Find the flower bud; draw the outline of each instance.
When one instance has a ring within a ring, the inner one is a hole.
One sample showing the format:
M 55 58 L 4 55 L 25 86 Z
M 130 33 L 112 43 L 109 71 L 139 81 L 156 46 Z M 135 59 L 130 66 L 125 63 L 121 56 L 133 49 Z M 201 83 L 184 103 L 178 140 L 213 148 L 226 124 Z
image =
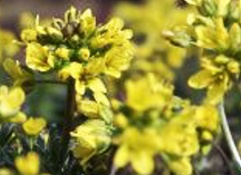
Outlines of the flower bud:
M 90 50 L 87 48 L 83 48 L 78 51 L 80 52 L 78 52 L 81 58 L 82 59 L 86 61 L 88 61 L 88 60 L 90 56 Z

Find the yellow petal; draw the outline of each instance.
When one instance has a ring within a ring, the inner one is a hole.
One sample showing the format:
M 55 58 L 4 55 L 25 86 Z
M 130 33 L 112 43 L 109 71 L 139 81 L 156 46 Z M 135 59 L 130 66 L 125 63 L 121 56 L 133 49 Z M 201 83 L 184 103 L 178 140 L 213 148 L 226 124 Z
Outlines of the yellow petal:
M 97 78 L 94 78 L 88 81 L 88 87 L 94 92 L 99 92 L 106 93 L 107 91 L 105 86 L 101 79 Z
M 97 102 L 97 103 L 104 104 L 106 106 L 110 106 L 110 103 L 108 99 L 105 94 L 104 94 L 100 92 L 95 92 L 94 95 L 94 97 Z
M 202 70 L 192 76 L 191 77 L 188 81 L 189 86 L 197 89 L 200 89 L 208 87 L 213 80 L 212 73 L 210 71 L 206 70 Z
M 216 105 L 222 101 L 227 88 L 227 84 L 226 86 L 225 82 L 217 82 L 219 83 L 214 83 L 208 90 L 207 95 L 207 99 L 204 101 L 209 104 Z
M 154 169 L 154 160 L 152 155 L 147 152 L 145 152 L 145 150 L 135 153 L 132 153 L 131 159 L 131 163 L 135 171 L 140 174 L 147 175 L 152 173 Z
M 86 87 L 85 83 L 83 81 L 77 80 L 75 82 L 75 87 L 76 91 L 79 95 L 83 95 L 85 93 Z
M 120 146 L 115 155 L 114 160 L 114 164 L 115 164 L 117 168 L 121 168 L 127 165 L 127 164 L 130 160 L 129 158 L 130 154 L 129 156 L 129 151 L 127 147 L 128 146 L 123 145 L 121 146 Z

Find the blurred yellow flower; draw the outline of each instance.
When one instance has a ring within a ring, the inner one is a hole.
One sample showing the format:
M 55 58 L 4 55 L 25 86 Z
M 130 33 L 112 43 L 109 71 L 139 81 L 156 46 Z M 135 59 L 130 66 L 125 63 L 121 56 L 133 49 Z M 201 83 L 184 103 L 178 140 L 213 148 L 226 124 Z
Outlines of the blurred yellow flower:
M 199 142 L 197 132 L 195 127 L 191 126 L 186 126 L 181 123 L 171 123 L 167 125 L 161 130 L 161 133 L 160 138 L 162 138 L 163 142 L 163 144 L 161 150 L 170 154 L 174 154 L 180 156 L 190 156 L 196 154 L 199 150 Z
M 34 152 L 30 152 L 25 156 L 20 156 L 15 159 L 15 164 L 17 169 L 21 175 L 38 175 L 40 167 L 38 166 L 40 166 L 40 162 L 38 154 L 37 154 Z
M 39 45 L 41 44 L 35 43 L 29 43 L 31 44 L 27 44 L 26 53 L 26 63 L 31 69 L 36 70 L 43 72 L 50 70 L 54 65 L 55 57 L 51 54 L 48 53 L 50 52 L 48 48 L 49 47 L 43 46 Z
M 25 95 L 24 91 L 20 88 L 18 87 L 10 89 L 6 86 L 0 86 L 0 116 L 2 120 L 8 119 L 12 117 L 18 113 L 25 99 Z
M 129 128 L 126 128 L 123 134 L 118 139 L 120 143 L 120 145 L 116 153 L 114 158 L 114 162 L 117 168 L 120 168 L 126 166 L 130 162 L 132 166 L 135 171 L 139 174 L 150 174 L 153 172 L 155 164 L 154 161 L 154 156 L 158 151 L 160 142 L 160 138 L 156 132 L 157 131 L 147 128 L 145 130 L 141 131 L 136 128 L 132 127 L 127 127 Z
M 173 89 L 172 86 L 167 85 L 166 87 L 164 83 L 158 81 L 158 79 L 153 75 L 155 74 L 148 74 L 147 76 L 143 78 L 136 81 L 130 80 L 126 82 L 127 100 L 127 105 L 134 109 L 135 110 L 139 111 L 143 111 L 154 108 L 159 108 L 159 109 L 163 108 L 166 104 L 172 100 L 172 93 Z
M 33 135 L 34 136 L 38 135 L 46 126 L 46 120 L 42 118 L 29 118 L 25 123 L 24 121 L 22 128 L 23 126 L 24 131 L 29 135 Z

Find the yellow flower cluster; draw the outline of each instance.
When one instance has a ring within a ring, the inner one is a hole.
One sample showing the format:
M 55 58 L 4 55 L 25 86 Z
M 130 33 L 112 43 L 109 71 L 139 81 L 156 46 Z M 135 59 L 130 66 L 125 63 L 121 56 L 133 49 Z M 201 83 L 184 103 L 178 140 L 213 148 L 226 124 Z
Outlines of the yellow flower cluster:
M 113 141 L 119 146 L 114 159 L 115 164 L 119 169 L 130 163 L 135 171 L 139 174 L 145 175 L 150 174 L 154 171 L 155 164 L 154 157 L 158 155 L 162 157 L 166 165 L 170 171 L 178 175 L 192 175 L 192 168 L 191 161 L 193 156 L 204 151 L 210 144 L 213 139 L 213 136 L 219 131 L 219 119 L 217 110 L 213 106 L 209 105 L 196 106 L 190 105 L 188 101 L 183 100 L 173 95 L 173 87 L 157 78 L 152 73 L 136 80 L 128 80 L 126 83 L 126 97 L 124 103 L 113 100 L 113 107 L 115 108 L 116 114 L 114 122 L 119 131 Z
M 162 31 L 167 27 L 180 24 L 185 22 L 188 13 L 189 13 L 193 10 L 190 8 L 184 10 L 175 6 L 175 0 L 149 0 L 144 3 L 140 5 L 125 2 L 119 3 L 113 13 L 123 17 L 130 25 L 133 29 L 135 33 L 136 46 L 137 50 L 136 55 L 138 59 L 135 60 L 133 64 L 132 69 L 141 70 L 145 72 L 155 72 L 159 74 L 169 80 L 172 80 L 174 76 L 171 68 L 175 68 L 180 66 L 185 58 L 187 52 L 183 49 L 173 46 L 164 40 L 162 36 Z
M 82 13 L 73 7 L 71 7 L 65 14 L 63 19 L 53 19 L 52 25 L 46 26 L 40 26 L 37 18 L 36 25 L 22 31 L 21 37 L 26 46 L 26 64 L 30 69 L 45 73 L 46 72 L 56 71 L 60 80 L 66 81 L 71 78 L 75 80 L 75 87 L 77 94 L 77 104 L 79 112 L 91 118 L 98 116 L 103 105 L 104 106 L 109 106 L 109 102 L 106 96 L 106 88 L 100 77 L 102 75 L 108 75 L 116 78 L 120 77 L 122 71 L 127 69 L 130 61 L 133 56 L 133 47 L 130 41 L 132 35 L 132 31 L 127 29 L 123 29 L 124 25 L 123 21 L 118 18 L 114 18 L 105 24 L 97 26 L 95 17 L 93 16 L 91 11 L 88 9 Z
M 82 13 L 72 6 L 66 12 L 63 19 L 53 18 L 51 25 L 46 24 L 41 25 L 37 16 L 35 25 L 27 24 L 28 27 L 22 31 L 21 36 L 23 43 L 26 47 L 26 66 L 34 72 L 45 74 L 50 73 L 56 75 L 56 79 L 65 82 L 68 87 L 74 85 L 74 89 L 71 89 L 73 95 L 74 93 L 73 116 L 67 116 L 72 118 L 76 114 L 87 117 L 87 121 L 83 123 L 70 133 L 73 140 L 71 147 L 76 158 L 80 159 L 81 164 L 84 164 L 96 154 L 99 154 L 106 150 L 111 141 L 111 130 L 110 128 L 112 117 L 110 109 L 110 103 L 106 95 L 107 90 L 102 77 L 107 76 L 117 78 L 121 77 L 121 72 L 127 69 L 134 53 L 134 48 L 130 40 L 132 37 L 132 31 L 128 29 L 124 29 L 124 24 L 122 20 L 118 18 L 113 18 L 105 24 L 97 25 L 95 17 L 92 14 L 91 10 L 87 9 Z M 32 78 L 31 74 L 18 66 L 19 65 L 11 60 L 7 60 L 4 65 L 8 73 L 15 79 L 15 84 L 20 84 Z M 41 119 L 33 119 L 31 118 L 23 124 L 23 129 L 29 136 L 38 134 L 45 126 L 46 122 Z
M 184 27 L 175 27 L 173 31 L 166 34 L 170 41 L 177 45 L 186 47 L 194 45 L 202 49 L 201 65 L 202 69 L 190 78 L 189 85 L 194 88 L 199 89 L 207 88 L 208 89 L 206 102 L 213 104 L 217 104 L 222 100 L 225 93 L 231 87 L 233 82 L 239 79 L 240 73 L 240 58 L 241 28 L 240 24 L 241 6 L 241 1 L 223 0 L 185 0 L 190 4 L 196 7 L 198 14 L 190 14 L 187 19 L 188 24 Z

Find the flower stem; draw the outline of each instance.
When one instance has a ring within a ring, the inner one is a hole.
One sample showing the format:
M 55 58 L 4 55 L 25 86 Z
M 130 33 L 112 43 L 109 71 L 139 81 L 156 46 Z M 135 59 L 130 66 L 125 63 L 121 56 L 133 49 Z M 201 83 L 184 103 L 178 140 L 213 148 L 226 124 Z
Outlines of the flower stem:
M 108 175 L 115 175 L 117 171 L 117 169 L 114 164 L 114 162 L 111 167 L 110 174 Z
M 68 148 L 70 140 L 70 134 L 72 125 L 72 121 L 73 119 L 76 106 L 76 102 L 75 97 L 76 93 L 75 92 L 75 84 L 74 79 L 70 78 L 67 83 L 67 96 L 65 114 L 63 130 L 62 132 L 60 156 L 64 159 L 60 161 L 60 167 L 62 167 L 62 163 L 63 164 L 66 157 L 66 155 L 68 152 Z
M 239 166 L 240 168 L 241 166 L 241 161 L 240 156 L 234 141 L 228 124 L 227 118 L 225 113 L 224 104 L 222 103 L 220 104 L 219 104 L 218 108 L 220 113 L 222 126 L 224 134 L 228 143 L 229 148 L 231 152 L 232 156 L 234 160 Z

